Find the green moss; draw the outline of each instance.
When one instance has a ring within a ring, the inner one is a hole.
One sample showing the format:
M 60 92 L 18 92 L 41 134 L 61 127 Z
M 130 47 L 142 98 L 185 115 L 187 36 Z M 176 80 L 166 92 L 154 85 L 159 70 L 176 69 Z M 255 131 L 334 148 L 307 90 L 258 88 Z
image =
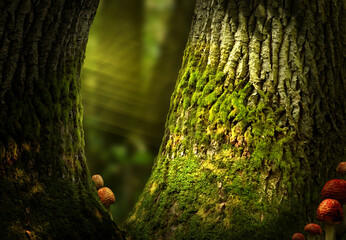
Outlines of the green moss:
M 64 108 L 62 112 L 61 119 L 61 121 L 65 124 L 67 124 L 69 121 L 69 116 L 70 110 L 68 108 Z
M 49 76 L 47 77 L 47 81 L 51 83 L 51 88 L 50 92 L 52 97 L 52 102 L 55 103 L 59 102 L 61 94 L 59 83 L 58 84 L 59 80 L 58 81 L 57 76 L 54 74 L 53 76 Z
M 215 83 L 213 81 L 209 81 L 204 87 L 203 89 L 202 96 L 205 96 L 213 91 L 215 87 Z
M 39 117 L 40 118 L 46 120 L 51 118 L 51 114 L 52 114 L 51 108 L 45 104 L 39 96 L 35 96 L 34 99 L 34 103 L 36 111 Z
M 191 99 L 191 104 L 192 106 L 195 105 L 200 98 L 200 96 L 203 94 L 200 92 L 194 92 Z
M 183 89 L 188 85 L 189 79 L 189 73 L 190 72 L 186 71 L 180 82 L 177 87 L 178 90 Z
M 68 97 L 69 96 L 70 88 L 70 82 L 72 78 L 73 80 L 73 76 L 69 75 L 71 76 L 66 76 L 66 78 L 62 82 L 60 90 L 60 95 L 61 99 L 64 99 Z
M 59 120 L 61 119 L 61 113 L 62 115 L 61 110 L 61 105 L 59 103 L 55 103 L 53 108 L 56 119 L 60 119 Z
M 171 238 L 176 239 L 248 239 L 255 236 L 254 240 L 264 236 L 268 239 L 283 239 L 285 232 L 296 232 L 302 222 L 294 221 L 294 214 L 298 214 L 300 203 L 298 199 L 289 203 L 284 201 L 279 205 L 273 207 L 270 202 L 262 201 L 253 201 L 253 199 L 261 199 L 259 192 L 260 185 L 258 181 L 251 180 L 239 174 L 227 174 L 227 181 L 223 179 L 212 159 L 204 159 L 201 164 L 199 159 L 191 156 L 170 160 L 170 165 L 164 185 L 152 193 L 144 192 L 142 198 L 142 209 L 151 208 L 151 212 L 156 213 L 151 215 L 136 213 L 144 217 L 137 221 L 135 227 L 130 230 L 131 235 L 143 239 L 154 239 L 162 234 L 165 227 L 173 227 L 178 229 Z M 165 170 L 161 168 L 160 172 L 155 172 L 149 182 L 162 182 Z M 225 196 L 220 198 L 217 182 L 223 180 L 222 188 Z M 155 231 L 152 236 L 145 231 L 150 231 L 149 223 L 151 227 L 155 226 Z M 159 201 L 155 206 L 149 204 L 159 196 Z M 237 165 L 230 168 L 242 168 Z M 180 224 L 184 226 L 179 228 Z M 217 198 L 210 198 L 212 196 Z
M 202 105 L 206 107 L 209 106 L 210 106 L 216 102 L 217 100 L 217 96 L 215 92 L 213 92 L 211 93 L 205 97 L 203 99 L 203 103 Z
M 194 72 L 194 73 L 191 74 L 189 80 L 188 84 L 189 88 L 194 88 L 196 85 L 197 80 L 197 76 L 198 74 Z
M 24 171 L 18 176 L 22 181 L 14 181 L 10 179 L 0 182 L 1 192 L 2 196 L 0 200 L 1 205 L 0 208 L 0 227 L 2 230 L 2 237 L 5 239 L 26 239 L 25 230 L 30 231 L 32 236 L 36 239 L 70 239 L 73 235 L 73 238 L 98 239 L 111 239 L 112 234 L 108 233 L 106 225 L 111 226 L 112 224 L 106 211 L 99 202 L 96 192 L 77 184 L 73 184 L 70 180 L 47 178 L 45 182 L 31 181 L 29 176 Z M 101 218 L 99 219 L 95 214 L 96 210 Z M 100 230 L 95 232 L 95 227 Z
M 80 93 L 79 92 L 78 84 L 76 80 L 77 79 L 72 80 L 70 83 L 69 98 L 69 99 L 73 100 L 77 100 L 77 97 L 78 99 Z M 74 77 L 75 79 L 75 76 Z
M 72 100 L 70 99 L 66 99 L 66 100 L 63 105 L 62 108 L 62 112 L 61 119 L 63 123 L 63 124 L 67 125 L 70 119 L 70 114 L 73 104 Z
M 261 168 L 259 167 L 262 167 L 263 162 L 268 156 L 270 152 L 270 148 L 268 142 L 264 141 L 258 141 L 255 149 L 252 154 L 250 159 L 250 163 L 251 167 L 250 170 L 257 170 Z
M 205 71 L 201 77 L 198 77 L 196 84 L 196 90 L 199 91 L 203 91 L 203 90 L 205 86 L 208 81 L 208 76 L 206 72 Z

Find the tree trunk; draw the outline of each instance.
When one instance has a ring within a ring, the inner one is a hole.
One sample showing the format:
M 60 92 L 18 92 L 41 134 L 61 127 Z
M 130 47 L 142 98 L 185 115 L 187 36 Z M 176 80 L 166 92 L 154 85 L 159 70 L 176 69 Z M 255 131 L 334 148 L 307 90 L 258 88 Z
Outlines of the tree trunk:
M 98 0 L 71 1 L 57 0 L 31 1 L 12 0 L 0 2 L 0 150 L 0 219 L 1 239 L 123 239 L 120 231 L 110 219 L 105 208 L 100 203 L 85 162 L 80 89 L 81 83 L 79 76 L 90 26 L 97 8 Z
M 126 226 L 134 238 L 147 239 L 289 239 L 296 230 L 302 232 L 306 223 L 315 220 L 316 208 L 321 200 L 319 194 L 325 182 L 334 177 L 336 166 L 344 160 L 346 140 L 345 63 L 346 24 L 345 1 L 267 0 L 197 0 L 194 19 L 182 66 L 172 98 L 163 141 L 150 178 Z

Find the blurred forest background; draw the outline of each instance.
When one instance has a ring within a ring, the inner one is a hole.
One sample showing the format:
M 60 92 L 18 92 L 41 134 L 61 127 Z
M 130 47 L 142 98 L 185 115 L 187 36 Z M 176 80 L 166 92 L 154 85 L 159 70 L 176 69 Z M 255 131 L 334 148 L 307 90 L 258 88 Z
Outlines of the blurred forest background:
M 116 197 L 116 203 L 112 207 L 112 212 L 115 220 L 119 225 L 123 222 L 131 210 L 139 196 L 150 174 L 154 159 L 159 149 L 164 130 L 165 121 L 169 106 L 169 102 L 182 61 L 183 51 L 187 40 L 193 12 L 194 0 L 101 0 L 99 8 L 90 32 L 85 61 L 82 73 L 83 83 L 82 89 L 84 109 L 84 126 L 86 146 L 86 156 L 91 174 L 102 174 L 106 185 L 112 189 Z

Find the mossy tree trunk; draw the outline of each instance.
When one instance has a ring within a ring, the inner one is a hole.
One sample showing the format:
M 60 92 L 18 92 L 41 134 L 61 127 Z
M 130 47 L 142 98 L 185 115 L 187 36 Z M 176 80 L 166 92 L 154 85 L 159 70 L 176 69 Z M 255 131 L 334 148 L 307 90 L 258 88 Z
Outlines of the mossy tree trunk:
M 346 131 L 345 80 L 346 6 L 345 1 L 329 0 L 325 1 L 289 0 L 197 0 L 194 19 L 177 85 L 173 94 L 162 145 L 154 165 L 152 174 L 131 216 L 125 223 L 133 237 L 144 239 L 289 239 L 296 230 L 302 232 L 305 224 L 315 220 L 316 208 L 320 201 L 320 190 L 326 181 L 334 177 L 337 164 L 345 159 Z
M 98 5 L 98 0 L 86 0 L 82 1 L 72 0 L 46 0 L 42 1 L 18 0 L 0 1 L 0 147 L 0 219 L 1 239 L 122 239 L 120 231 L 110 219 L 105 209 L 100 203 L 95 189 L 91 181 L 85 161 L 82 122 L 82 111 L 80 91 L 81 81 L 79 77 L 90 26 Z

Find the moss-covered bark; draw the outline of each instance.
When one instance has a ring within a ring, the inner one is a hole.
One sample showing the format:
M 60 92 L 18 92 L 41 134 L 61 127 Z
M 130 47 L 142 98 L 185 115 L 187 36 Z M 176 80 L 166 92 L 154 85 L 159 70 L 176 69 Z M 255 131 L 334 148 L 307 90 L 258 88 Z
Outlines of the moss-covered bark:
M 316 208 L 320 200 L 320 190 L 326 181 L 334 177 L 337 164 L 345 159 L 346 133 L 345 125 L 346 115 L 345 88 L 346 72 L 345 66 L 346 20 L 346 7 L 343 1 L 332 0 L 328 1 L 234 0 L 198 0 L 196 6 L 194 20 L 185 53 L 183 65 L 173 94 L 162 145 L 154 165 L 153 172 L 126 226 L 135 239 L 289 239 L 296 230 L 302 232 L 306 222 L 315 221 Z
M 34 1 L 26 0 L 0 1 L 0 203 L 0 219 L 1 239 L 123 239 L 120 231 L 110 219 L 105 209 L 100 203 L 95 189 L 91 181 L 85 161 L 82 121 L 82 111 L 80 91 L 81 83 L 79 76 L 90 26 L 97 8 L 98 0 L 73 1 L 56 0 Z

